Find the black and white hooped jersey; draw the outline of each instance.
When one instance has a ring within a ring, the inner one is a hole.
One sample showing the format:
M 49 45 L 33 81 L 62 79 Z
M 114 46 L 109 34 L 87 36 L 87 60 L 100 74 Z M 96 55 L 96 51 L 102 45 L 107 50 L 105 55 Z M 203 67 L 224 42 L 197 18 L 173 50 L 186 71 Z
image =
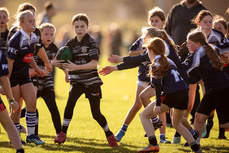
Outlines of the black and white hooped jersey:
M 152 77 L 151 78 L 151 86 L 155 88 L 156 92 L 157 105 L 160 105 L 160 97 L 162 93 L 165 94 L 171 94 L 180 91 L 184 90 L 188 90 L 188 86 L 186 82 L 181 76 L 177 69 L 177 67 L 173 61 L 169 59 L 168 58 L 168 62 L 170 63 L 170 68 L 167 72 L 167 75 L 164 77 L 160 79 L 156 79 Z M 156 67 L 158 67 L 160 64 L 158 62 L 160 55 L 157 55 L 155 58 L 154 62 L 156 63 Z
M 202 46 L 194 53 L 189 55 L 186 60 L 182 63 L 182 67 L 187 70 L 187 73 L 190 73 L 192 71 L 197 76 L 199 75 L 203 81 L 205 86 L 206 92 L 211 91 L 215 91 L 223 89 L 229 87 L 229 79 L 227 75 L 222 71 L 213 69 L 212 66 L 212 64 L 210 60 L 207 56 L 205 52 L 205 48 Z M 196 83 L 200 80 L 198 79 L 200 78 L 196 77 L 192 77 L 192 74 L 190 74 L 190 79 L 194 82 L 195 80 Z M 195 79 L 196 78 L 196 82 Z
M 8 73 L 8 66 L 7 59 L 5 54 L 1 49 L 0 52 L 0 77 L 3 76 L 4 76 L 8 75 L 9 71 Z
M 7 55 L 10 59 L 14 60 L 12 74 L 10 75 L 20 75 L 28 72 L 29 66 L 30 63 L 33 58 L 33 56 L 35 53 L 35 46 L 37 42 L 37 36 L 33 33 L 32 32 L 30 37 L 26 32 L 25 32 L 21 29 L 17 31 L 9 41 L 8 44 L 8 50 Z
M 40 90 L 40 91 L 44 89 L 45 88 L 54 87 L 54 73 L 49 73 L 47 76 L 43 77 L 38 77 L 38 90 Z M 49 60 L 51 60 L 55 57 L 58 50 L 57 46 L 53 43 L 52 43 L 46 48 L 45 46 L 44 48 L 48 57 Z M 34 56 L 34 57 L 36 60 L 37 65 L 41 68 L 44 69 L 45 69 L 45 66 L 43 60 L 37 55 Z M 54 72 L 54 69 L 53 70 Z
M 0 45 L 0 50 L 4 52 L 4 54 L 7 50 L 7 39 L 9 31 L 7 28 L 5 32 L 1 32 Z
M 77 39 L 77 37 L 73 38 L 65 45 L 69 47 L 72 52 L 73 56 L 73 63 L 75 63 L 77 65 L 81 65 L 86 64 L 92 61 L 93 60 L 98 60 L 99 58 L 99 53 L 100 55 L 99 49 L 94 39 L 88 34 L 86 34 L 80 42 Z M 99 86 L 103 84 L 98 74 L 97 67 L 96 69 L 78 70 L 69 72 L 70 83 L 73 84 L 80 84 L 86 87 L 92 86 L 99 85 Z

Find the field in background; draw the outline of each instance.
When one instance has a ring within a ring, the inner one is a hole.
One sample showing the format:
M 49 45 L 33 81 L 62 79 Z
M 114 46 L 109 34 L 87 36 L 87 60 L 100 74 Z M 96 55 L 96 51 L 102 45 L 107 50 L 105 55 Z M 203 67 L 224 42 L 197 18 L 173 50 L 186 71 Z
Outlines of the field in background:
M 24 146 L 26 153 L 101 153 L 108 153 L 112 152 L 117 153 L 121 153 L 136 152 L 147 145 L 148 145 L 148 140 L 144 136 L 144 131 L 139 118 L 138 113 L 130 125 L 126 134 L 121 143 L 119 143 L 119 147 L 114 149 L 109 147 L 102 129 L 92 117 L 87 99 L 86 100 L 83 94 L 77 103 L 74 111 L 74 115 L 69 127 L 67 141 L 62 145 L 54 144 L 53 140 L 55 136 L 55 131 L 52 122 L 50 114 L 43 100 L 39 98 L 37 104 L 40 118 L 39 131 L 41 139 L 45 141 L 47 144 L 39 146 L 28 144 Z M 116 134 L 122 125 L 127 112 L 134 102 L 135 97 L 137 74 L 137 69 L 134 69 L 125 71 L 115 72 L 105 77 L 101 76 L 104 83 L 102 86 L 103 98 L 101 102 L 101 109 L 108 122 L 110 129 Z M 201 144 L 203 148 L 204 152 L 229 152 L 229 140 L 220 140 L 216 139 L 218 136 L 218 121 L 215 116 L 214 121 L 214 126 L 211 132 L 210 138 L 206 139 L 202 139 Z M 57 97 L 56 101 L 61 115 L 61 121 L 63 120 L 63 116 L 69 89 L 69 84 L 66 84 L 64 80 L 64 73 L 58 69 L 57 72 L 55 89 Z M 168 144 L 160 144 L 160 152 L 164 153 L 191 152 L 191 148 L 181 146 L 186 142 L 183 138 L 180 145 Z M 0 153 L 15 153 L 10 144 L 6 133 L 1 126 L 0 143 Z M 167 136 L 170 141 L 174 134 L 174 128 L 167 128 Z M 101 60 L 99 69 L 109 64 L 104 56 Z M 25 119 L 21 119 L 21 124 L 25 126 Z M 21 134 L 23 140 L 25 140 L 26 136 L 25 134 Z M 226 132 L 226 135 L 229 139 L 229 132 Z M 2 97 L 6 105 L 5 97 Z M 157 131 L 157 137 L 159 136 L 159 132 Z

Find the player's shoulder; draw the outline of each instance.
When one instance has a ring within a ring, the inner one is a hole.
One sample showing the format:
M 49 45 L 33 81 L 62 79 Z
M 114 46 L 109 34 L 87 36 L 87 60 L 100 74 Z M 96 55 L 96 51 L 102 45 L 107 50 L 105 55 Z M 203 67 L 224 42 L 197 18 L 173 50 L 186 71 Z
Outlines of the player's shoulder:
M 19 46 L 19 44 L 22 34 L 19 29 L 17 32 L 16 30 L 16 32 L 10 39 L 8 43 L 9 46 L 15 46 L 13 47 L 18 46 Z

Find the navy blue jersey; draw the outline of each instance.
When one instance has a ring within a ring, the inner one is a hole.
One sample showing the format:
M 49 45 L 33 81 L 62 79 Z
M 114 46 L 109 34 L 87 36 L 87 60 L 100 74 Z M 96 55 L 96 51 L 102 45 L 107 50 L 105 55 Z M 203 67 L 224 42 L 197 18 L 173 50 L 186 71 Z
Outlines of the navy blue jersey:
M 0 76 L 4 76 L 8 75 L 9 71 L 8 73 L 8 65 L 5 53 L 4 52 L 0 50 Z
M 139 66 L 138 75 L 138 80 L 145 82 L 150 82 L 150 78 L 146 75 L 148 72 L 148 67 L 149 61 L 143 61 L 137 66 Z M 142 49 L 143 40 L 141 36 L 140 38 L 133 43 L 129 49 L 131 51 L 137 51 L 141 49 Z
M 69 47 L 72 52 L 73 56 L 73 63 L 80 65 L 86 64 L 92 61 L 93 60 L 98 60 L 99 58 L 99 53 L 100 55 L 99 49 L 94 39 L 88 34 L 86 34 L 80 42 L 78 41 L 76 37 L 70 40 L 70 41 L 65 45 Z M 103 84 L 98 74 L 97 68 L 93 69 L 79 70 L 69 72 L 70 82 L 72 84 L 80 84 L 86 87 L 99 85 L 99 86 Z
M 38 90 L 41 91 L 45 88 L 51 88 L 49 87 L 53 88 L 54 86 L 54 73 L 49 73 L 47 76 L 43 77 L 38 77 Z M 49 60 L 51 60 L 55 57 L 58 50 L 57 46 L 53 43 L 52 42 L 49 46 L 44 48 L 48 57 Z M 45 66 L 43 60 L 37 55 L 34 56 L 34 57 L 36 60 L 37 64 L 40 68 L 45 69 Z M 54 69 L 53 70 L 54 72 Z
M 188 90 L 188 86 L 185 80 L 182 78 L 177 69 L 177 67 L 173 61 L 169 59 L 168 60 L 170 64 L 170 68 L 167 72 L 167 75 L 161 79 L 156 79 L 152 77 L 151 78 L 151 86 L 155 88 L 156 92 L 156 103 L 158 107 L 161 103 L 161 97 L 162 93 L 165 94 L 170 94 L 174 93 L 178 91 L 184 90 Z M 154 62 L 158 65 L 155 66 L 159 66 L 158 60 L 160 56 L 157 55 Z
M 14 60 L 12 72 L 11 76 L 15 76 L 20 75 L 26 73 L 28 73 L 30 63 L 33 58 L 33 56 L 35 53 L 35 47 L 34 47 L 37 42 L 37 36 L 33 33 L 31 33 L 31 36 L 30 36 L 21 29 L 22 30 L 18 30 L 9 41 L 9 43 L 7 55 L 10 59 Z
M 1 51 L 6 52 L 7 50 L 7 39 L 9 31 L 7 28 L 5 32 L 1 32 L 0 43 L 0 49 Z
M 140 65 L 141 65 L 142 62 L 148 62 L 149 65 L 150 61 L 150 58 L 149 60 L 148 52 L 144 52 L 144 53 L 137 56 L 128 56 L 123 58 L 123 63 L 122 63 L 118 65 L 117 64 L 118 70 L 122 70 L 136 67 Z M 181 69 L 181 62 L 177 54 L 172 46 L 168 46 L 164 41 L 166 48 L 166 53 L 165 53 L 167 57 L 173 61 L 177 67 L 179 72 L 183 78 L 187 81 L 187 74 L 185 70 Z M 148 67 L 145 68 L 147 68 L 146 75 L 148 72 Z
M 208 43 L 215 44 L 221 43 L 223 41 L 224 37 L 224 36 L 220 31 L 213 29 L 212 29 L 210 34 L 207 38 Z
M 187 70 L 187 74 L 188 73 L 194 70 L 195 75 L 197 76 L 199 75 L 203 81 L 207 93 L 209 91 L 214 91 L 221 90 L 225 88 L 229 87 L 229 79 L 227 75 L 222 71 L 213 69 L 212 66 L 212 64 L 210 60 L 206 55 L 204 47 L 200 47 L 195 53 L 189 55 L 186 60 L 182 63 L 182 67 Z M 197 77 L 196 82 L 196 83 L 199 81 Z M 192 75 L 190 75 L 190 78 L 192 78 Z
M 41 38 L 41 33 L 39 29 L 37 28 L 36 28 L 33 33 L 37 36 L 37 41 L 35 46 L 36 54 L 38 52 L 41 47 L 43 47 L 43 44 Z M 18 27 L 16 26 L 15 26 L 11 28 L 9 32 L 8 37 L 7 39 L 10 40 L 13 35 L 18 31 Z

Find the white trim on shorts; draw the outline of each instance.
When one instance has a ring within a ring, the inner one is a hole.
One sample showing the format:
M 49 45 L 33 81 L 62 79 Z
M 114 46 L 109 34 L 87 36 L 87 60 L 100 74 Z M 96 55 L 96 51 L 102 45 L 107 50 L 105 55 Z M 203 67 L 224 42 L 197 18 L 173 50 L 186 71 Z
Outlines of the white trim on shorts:
M 140 86 L 144 88 L 148 87 L 150 82 L 146 82 L 138 80 L 137 81 L 136 83 Z

